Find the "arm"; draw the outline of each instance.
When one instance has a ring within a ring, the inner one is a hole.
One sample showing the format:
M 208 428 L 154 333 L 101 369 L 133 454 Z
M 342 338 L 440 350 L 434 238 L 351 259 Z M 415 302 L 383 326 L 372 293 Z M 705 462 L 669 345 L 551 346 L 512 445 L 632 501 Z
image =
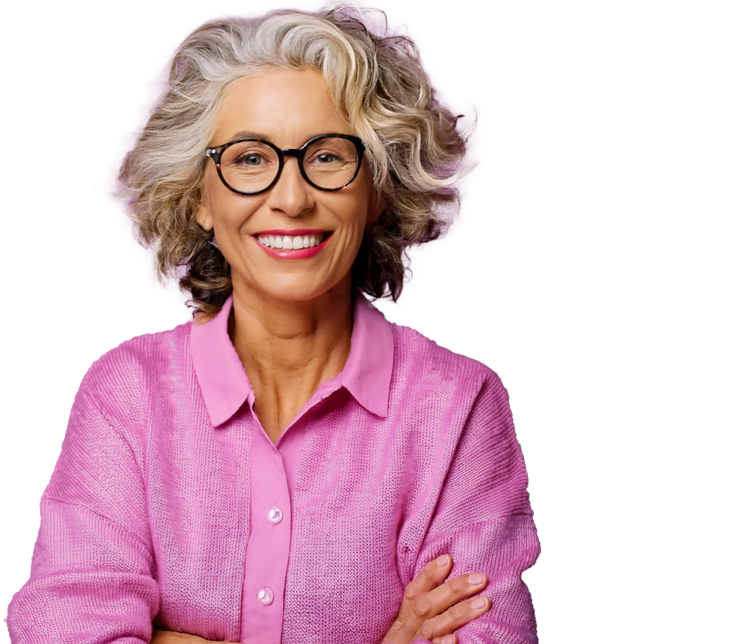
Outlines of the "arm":
M 477 596 L 487 596 L 491 602 L 490 610 L 454 631 L 460 644 L 534 644 L 538 642 L 535 615 L 530 592 L 520 575 L 536 562 L 541 550 L 527 491 L 528 477 L 522 452 L 516 436 L 507 392 L 498 375 L 491 371 L 477 397 L 459 440 L 432 519 L 415 564 L 414 577 L 433 559 L 444 553 L 452 555 L 454 564 L 448 579 L 473 571 L 484 572 L 488 578 L 488 585 Z M 429 640 L 417 640 L 412 644 L 429 644 Z
M 214 641 L 205 639 L 191 634 L 155 629 L 149 644 L 205 644 Z M 236 643 L 215 641 L 217 644 L 234 644 Z
M 102 644 L 140 644 L 150 642 L 152 621 L 159 609 L 159 591 L 154 576 L 154 558 L 147 520 L 143 479 L 132 447 L 125 434 L 128 423 L 103 411 L 94 391 L 102 368 L 93 366 L 84 377 L 74 401 L 60 455 L 40 503 L 40 527 L 32 558 L 30 579 L 13 597 L 8 607 L 7 624 L 13 644 Z

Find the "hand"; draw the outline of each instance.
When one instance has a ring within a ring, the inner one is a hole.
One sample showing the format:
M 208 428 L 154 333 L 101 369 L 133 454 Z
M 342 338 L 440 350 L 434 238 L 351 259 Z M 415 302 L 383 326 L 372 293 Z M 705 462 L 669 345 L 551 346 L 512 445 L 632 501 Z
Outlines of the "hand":
M 468 581 L 469 573 L 457 577 L 437 587 L 447 576 L 452 566 L 452 558 L 445 554 L 449 564 L 441 568 L 438 564 L 438 558 L 428 563 L 417 577 L 407 585 L 398 616 L 392 627 L 382 641 L 382 644 L 409 644 L 415 639 L 421 638 L 431 640 L 436 644 L 455 644 L 458 640 L 453 634 L 456 629 L 485 613 L 491 606 L 490 600 L 484 597 L 486 604 L 483 608 L 475 609 L 470 606 L 471 599 L 462 599 L 471 596 L 485 587 L 487 580 L 484 574 L 482 583 L 472 584 Z
M 151 644 L 204 644 L 212 641 L 191 634 L 175 632 L 171 631 L 154 629 L 150 643 Z M 217 644 L 233 644 L 235 643 L 220 642 L 216 641 Z

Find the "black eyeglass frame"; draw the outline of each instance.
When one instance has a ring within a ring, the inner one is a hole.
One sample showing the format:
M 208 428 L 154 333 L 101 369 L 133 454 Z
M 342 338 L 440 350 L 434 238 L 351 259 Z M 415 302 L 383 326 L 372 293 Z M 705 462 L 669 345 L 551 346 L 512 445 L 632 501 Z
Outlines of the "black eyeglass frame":
M 291 156 L 296 158 L 302 176 L 308 184 L 319 190 L 330 192 L 338 191 L 343 189 L 355 180 L 362 164 L 363 154 L 368 147 L 358 136 L 336 133 L 329 133 L 314 136 L 304 143 L 302 147 L 295 149 L 281 149 L 269 141 L 256 138 L 244 138 L 233 140 L 219 146 L 206 148 L 205 156 L 213 159 L 220 179 L 225 186 L 234 193 L 241 194 L 246 196 L 257 195 L 267 191 L 273 187 L 279 179 L 283 170 L 286 157 Z M 229 146 L 245 141 L 256 141 L 266 144 L 276 152 L 279 162 L 278 171 L 271 183 L 262 190 L 255 192 L 244 192 L 236 190 L 225 181 L 221 167 L 221 156 Z M 353 177 L 345 184 L 338 188 L 324 188 L 313 183 L 307 175 L 304 168 L 304 152 L 308 146 L 319 139 L 330 138 L 345 138 L 355 144 L 357 155 L 357 165 Z

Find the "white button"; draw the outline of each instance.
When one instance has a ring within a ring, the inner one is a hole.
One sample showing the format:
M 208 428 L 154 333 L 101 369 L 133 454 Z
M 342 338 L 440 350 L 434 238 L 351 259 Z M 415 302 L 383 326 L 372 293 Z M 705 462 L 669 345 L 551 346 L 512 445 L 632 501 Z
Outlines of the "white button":
M 283 519 L 283 514 L 281 510 L 277 507 L 273 507 L 268 513 L 268 519 L 273 523 L 278 523 Z
M 268 587 L 263 587 L 258 593 L 258 599 L 262 604 L 267 605 L 271 604 L 273 601 L 273 591 Z

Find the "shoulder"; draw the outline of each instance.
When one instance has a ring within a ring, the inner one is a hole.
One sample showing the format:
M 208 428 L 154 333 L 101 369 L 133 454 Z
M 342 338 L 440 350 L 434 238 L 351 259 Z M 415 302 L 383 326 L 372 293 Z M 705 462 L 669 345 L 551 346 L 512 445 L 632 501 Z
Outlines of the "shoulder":
M 87 395 L 95 399 L 96 403 L 109 414 L 115 416 L 124 411 L 131 413 L 142 410 L 137 408 L 156 379 L 178 362 L 181 357 L 186 355 L 192 320 L 166 330 L 138 335 L 130 338 L 108 350 L 91 363 L 82 380 L 78 395 Z
M 409 373 L 411 379 L 428 388 L 436 388 L 443 392 L 454 390 L 475 395 L 495 381 L 501 382 L 495 371 L 484 363 L 472 357 L 458 353 L 440 344 L 413 328 L 392 322 L 394 335 L 395 355 L 395 367 L 405 373 Z

